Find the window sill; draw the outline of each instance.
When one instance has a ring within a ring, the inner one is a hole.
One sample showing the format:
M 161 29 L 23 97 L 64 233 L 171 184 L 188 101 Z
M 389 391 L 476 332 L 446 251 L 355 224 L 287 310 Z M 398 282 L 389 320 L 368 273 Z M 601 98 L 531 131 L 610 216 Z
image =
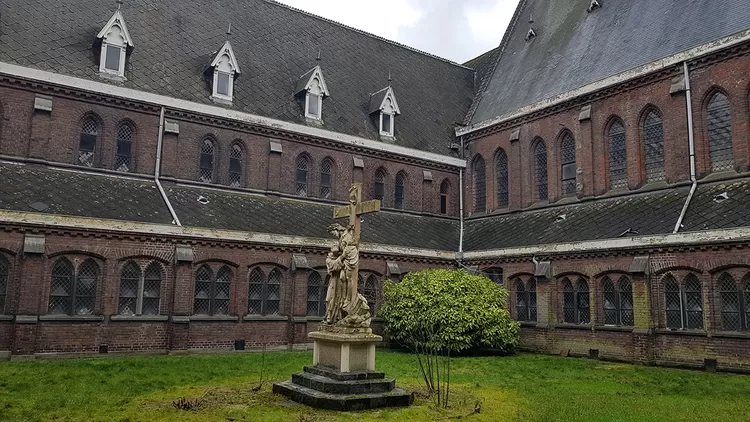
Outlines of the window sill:
M 517 321 L 520 325 L 521 327 L 525 327 L 536 328 L 537 326 L 537 322 L 533 321 Z
M 729 338 L 750 339 L 750 332 L 743 332 L 735 331 L 737 332 L 727 331 L 723 331 L 719 332 L 713 332 L 709 335 L 712 337 Z
M 294 317 L 292 321 L 300 323 L 317 322 L 321 322 L 325 319 L 323 317 L 315 316 L 302 316 L 298 317 Z
M 682 330 L 660 329 L 656 329 L 654 333 L 660 334 L 675 335 L 688 336 L 707 337 L 707 332 L 704 330 Z
M 287 321 L 290 319 L 286 316 L 280 315 L 246 315 L 243 319 L 243 321 Z
M 127 321 L 150 322 L 165 322 L 169 320 L 169 317 L 165 315 L 156 315 L 138 316 L 134 315 L 130 316 L 126 315 L 115 315 L 110 317 L 110 321 Z
M 209 322 L 238 321 L 240 319 L 236 316 L 226 315 L 217 315 L 213 316 L 205 315 L 196 315 L 188 317 L 190 322 L 196 321 Z
M 594 330 L 598 331 L 602 331 L 625 332 L 633 332 L 634 328 L 635 327 L 629 326 L 625 326 L 605 325 L 595 325 Z
M 233 103 L 232 97 L 221 97 L 213 95 L 210 98 L 213 103 L 231 106 Z
M 554 325 L 554 328 L 559 329 L 585 330 L 592 330 L 592 326 L 589 324 L 578 324 L 562 323 L 560 324 Z
M 68 315 L 44 315 L 39 317 L 39 321 L 48 321 L 71 322 L 100 322 L 104 321 L 104 316 L 90 315 L 76 315 L 72 316 Z
M 10 315 L 0 315 L 0 321 L 13 321 L 14 319 L 14 317 Z

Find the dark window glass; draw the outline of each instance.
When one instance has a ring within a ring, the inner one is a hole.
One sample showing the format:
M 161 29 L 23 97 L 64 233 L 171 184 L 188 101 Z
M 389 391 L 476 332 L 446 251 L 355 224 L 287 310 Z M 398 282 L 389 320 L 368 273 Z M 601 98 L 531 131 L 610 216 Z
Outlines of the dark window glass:
M 93 260 L 89 259 L 83 262 L 75 274 L 72 263 L 64 258 L 57 261 L 53 267 L 51 289 L 48 311 L 51 314 L 90 315 L 94 313 L 94 308 L 98 275 L 98 266 Z
M 6 298 L 8 286 L 8 282 L 10 270 L 10 265 L 8 260 L 4 256 L 0 255 L 0 314 L 5 314 L 5 308 Z
M 311 271 L 308 276 L 307 291 L 307 316 L 317 316 L 321 317 L 325 316 L 325 299 L 326 295 L 323 283 L 323 279 L 320 273 L 316 271 Z
M 701 282 L 692 274 L 686 277 L 684 284 L 684 298 L 686 315 L 687 327 L 689 329 L 703 329 L 703 308 Z
M 296 161 L 296 195 L 301 196 L 308 196 L 309 189 L 308 180 L 308 174 L 310 166 L 310 162 L 306 155 L 299 155 Z
M 569 323 L 576 323 L 576 306 L 575 302 L 576 296 L 572 283 L 568 279 L 564 279 L 563 284 L 563 316 L 564 322 Z
M 72 302 L 74 286 L 74 279 L 73 266 L 67 259 L 63 258 L 55 262 L 52 271 L 52 277 L 50 291 L 50 297 L 48 309 L 48 313 L 53 314 L 70 314 L 72 311 Z
M 134 262 L 130 262 L 124 266 L 121 272 L 120 285 L 119 314 L 124 315 L 138 315 L 137 305 L 139 290 L 139 286 L 141 279 L 141 271 L 139 266 Z
M 506 152 L 501 148 L 496 155 L 496 172 L 497 194 L 497 204 L 499 208 L 508 208 L 509 202 L 509 197 L 508 158 Z
M 667 276 L 664 281 L 665 301 L 665 307 L 667 327 L 671 329 L 703 329 L 703 308 L 701 283 L 694 274 L 690 274 L 685 279 L 681 288 L 677 282 L 671 276 Z
M 131 171 L 131 166 L 132 154 L 131 156 L 133 133 L 133 128 L 129 125 L 125 124 L 118 127 L 117 142 L 117 146 L 115 167 L 116 171 L 127 172 Z
M 609 131 L 609 137 L 610 189 L 617 189 L 628 187 L 627 174 L 627 164 L 626 141 L 625 128 L 620 120 L 615 120 L 611 125 Z
M 528 301 L 529 317 L 528 321 L 537 321 L 537 304 L 536 287 L 536 283 L 534 279 L 530 279 L 527 284 L 527 292 L 529 297 Z
M 332 199 L 333 197 L 332 183 L 333 163 L 331 159 L 328 158 L 322 161 L 321 168 L 320 193 L 320 197 L 326 199 Z
M 384 114 L 386 113 L 382 114 L 382 124 L 381 133 L 387 134 L 391 134 L 392 132 L 392 127 L 391 129 L 392 121 L 392 116 L 389 114 Z
M 201 315 L 229 315 L 229 307 L 232 275 L 229 267 L 223 266 L 214 274 L 209 265 L 202 265 L 196 272 L 195 278 L 196 280 L 194 310 L 194 314 Z
M 446 179 L 441 183 L 440 190 L 440 214 L 447 214 L 448 208 L 448 197 L 450 188 L 450 184 Z
M 120 285 L 119 314 L 124 315 L 158 315 L 160 303 L 161 272 L 161 268 L 159 264 L 153 263 L 147 267 L 145 274 L 142 274 L 141 269 L 137 263 L 131 261 L 124 266 L 121 272 Z
M 311 116 L 318 117 L 320 112 L 319 104 L 320 98 L 319 96 L 315 94 L 309 93 L 307 98 L 308 102 L 308 115 Z
M 397 209 L 404 209 L 405 184 L 405 177 L 403 173 L 398 173 L 396 177 L 395 184 L 395 196 L 394 207 Z
M 212 141 L 206 138 L 202 143 L 200 159 L 200 163 L 199 178 L 201 182 L 207 183 L 211 183 L 213 180 L 213 172 L 214 150 L 214 145 Z
M 242 183 L 242 161 L 243 155 L 241 147 L 235 143 L 232 147 L 230 154 L 229 177 L 229 185 L 232 187 L 241 187 Z
M 248 313 L 258 315 L 262 314 L 263 306 L 263 298 L 265 281 L 265 277 L 263 273 L 259 268 L 255 268 L 250 274 L 249 281 L 248 304 Z
M 218 72 L 217 79 L 217 93 L 221 95 L 228 96 L 230 95 L 230 79 L 231 75 L 223 72 Z
M 663 125 L 661 117 L 655 110 L 651 110 L 647 115 L 643 125 L 643 134 L 645 154 L 646 180 L 648 182 L 660 181 L 665 179 L 664 166 L 664 140 Z
M 564 320 L 566 323 L 581 324 L 588 324 L 590 321 L 590 303 L 588 285 L 583 279 L 579 279 L 574 287 L 572 283 L 567 278 L 563 280 L 563 306 Z
M 112 71 L 119 72 L 120 70 L 120 66 L 121 54 L 122 48 L 114 46 L 105 44 L 106 51 L 105 56 L 105 68 Z
M 632 285 L 628 277 L 622 276 L 619 281 L 618 285 L 619 289 L 618 293 L 620 310 L 619 310 L 620 324 L 626 326 L 634 326 L 634 314 L 632 290 Z
M 162 269 L 160 265 L 156 263 L 152 263 L 147 268 L 144 276 L 143 287 L 141 290 L 141 315 L 156 315 L 160 314 L 160 299 L 161 287 Z
M 748 327 L 742 323 L 746 323 L 743 319 L 743 295 L 738 289 L 735 281 L 731 275 L 725 273 L 720 276 L 719 281 L 721 304 L 722 328 L 727 331 L 740 331 Z
M 709 143 L 711 170 L 715 172 L 729 170 L 733 169 L 733 161 L 732 142 L 731 125 L 730 106 L 728 98 L 723 93 L 715 93 L 708 104 L 707 112 Z
M 264 311 L 264 315 L 278 315 L 280 312 L 281 286 L 281 272 L 277 269 L 275 269 L 270 272 L 268 279 L 266 299 L 266 305 Z
M 619 305 L 618 300 L 618 296 L 613 283 L 609 278 L 606 278 L 603 285 L 603 301 L 604 321 L 605 325 L 618 325 L 618 311 Z
M 280 312 L 281 288 L 281 272 L 277 269 L 273 269 L 269 274 L 267 279 L 259 268 L 254 268 L 250 275 L 248 297 L 248 313 L 259 315 L 278 315 Z
M 576 195 L 576 148 L 574 138 L 567 132 L 563 137 L 560 145 L 561 167 L 561 179 L 562 195 Z
M 632 326 L 634 317 L 633 310 L 632 288 L 629 279 L 624 276 L 619 279 L 617 290 L 609 277 L 605 278 L 603 286 L 603 303 L 604 323 L 607 325 L 617 325 Z
M 681 294 L 679 285 L 673 277 L 667 276 L 664 281 L 665 305 L 666 322 L 667 328 L 674 329 L 679 329 L 683 328 L 683 315 L 682 311 L 683 307 Z
M 81 130 L 78 154 L 78 159 L 77 163 L 85 166 L 92 167 L 94 163 L 94 158 L 95 148 L 98 136 L 98 123 L 94 118 L 88 117 L 83 123 Z
M 515 286 L 516 288 L 516 302 L 517 320 L 522 321 L 528 321 L 529 317 L 528 294 L 522 281 L 518 279 Z
M 548 199 L 548 181 L 547 158 L 547 152 L 545 143 L 540 140 L 535 143 L 533 152 L 534 158 L 534 176 L 535 198 L 538 201 L 543 201 Z
M 485 162 L 482 156 L 478 155 L 475 159 L 472 166 L 473 174 L 474 202 L 474 213 L 484 213 L 486 210 L 486 183 Z
M 382 169 L 378 169 L 375 174 L 374 183 L 374 199 L 380 200 L 381 202 L 384 200 L 385 184 L 385 171 Z

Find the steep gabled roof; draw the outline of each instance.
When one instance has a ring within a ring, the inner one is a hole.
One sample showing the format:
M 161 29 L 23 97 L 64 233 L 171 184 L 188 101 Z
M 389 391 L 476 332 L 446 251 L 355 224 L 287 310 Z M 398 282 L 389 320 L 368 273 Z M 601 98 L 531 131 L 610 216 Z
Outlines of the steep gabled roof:
M 375 120 L 368 115 L 370 95 L 383 87 L 390 70 L 398 77 L 392 82 L 402 108 L 410 113 L 398 121 L 395 144 L 432 152 L 450 154 L 448 146 L 453 139 L 453 123 L 462 121 L 473 99 L 473 70 L 460 65 L 273 2 L 261 0 L 163 0 L 156 3 L 126 2 L 122 7 L 122 14 L 127 17 L 129 33 L 138 47 L 127 59 L 125 87 L 146 91 L 210 105 L 210 82 L 203 73 L 212 54 L 225 40 L 225 28 L 232 23 L 232 46 L 244 75 L 235 85 L 232 109 L 306 125 L 303 103 L 293 93 L 300 76 L 314 66 L 317 53 L 321 51 L 327 86 L 335 94 L 326 100 L 323 128 L 337 132 L 378 140 L 379 134 Z M 0 3 L 0 61 L 110 83 L 100 78 L 92 45 L 97 34 L 112 15 L 113 3 L 85 0 L 54 2 L 39 0 L 6 0 Z
M 492 78 L 478 100 L 471 118 L 472 124 L 495 118 L 560 94 L 750 28 L 750 0 L 598 0 L 602 7 L 586 12 L 591 0 L 521 0 L 517 12 L 518 22 L 510 27 Z M 530 41 L 525 41 L 531 16 L 534 21 L 532 25 L 537 35 Z

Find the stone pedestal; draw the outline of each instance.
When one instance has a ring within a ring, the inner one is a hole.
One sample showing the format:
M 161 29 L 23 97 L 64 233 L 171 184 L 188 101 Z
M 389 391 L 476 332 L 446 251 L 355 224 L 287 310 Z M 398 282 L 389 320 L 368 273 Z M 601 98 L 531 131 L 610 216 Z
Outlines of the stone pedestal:
M 375 345 L 383 340 L 381 336 L 369 333 L 353 334 L 336 333 L 319 331 L 309 333 L 308 337 L 314 340 L 313 366 L 321 365 L 342 373 L 368 371 L 375 371 Z

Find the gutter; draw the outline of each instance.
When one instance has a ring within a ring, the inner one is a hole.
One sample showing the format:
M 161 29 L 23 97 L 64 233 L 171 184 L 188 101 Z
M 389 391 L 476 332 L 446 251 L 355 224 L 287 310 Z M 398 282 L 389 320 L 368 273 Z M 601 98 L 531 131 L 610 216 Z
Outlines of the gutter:
M 154 177 L 154 181 L 173 219 L 173 223 L 179 227 L 183 226 L 182 225 L 163 188 L 160 182 L 160 169 L 162 157 L 162 152 L 165 117 L 165 107 L 162 106 L 160 113 L 159 130 L 158 134 L 157 149 Z
M 690 177 L 692 184 L 689 194 L 683 207 L 680 215 L 674 227 L 673 233 L 678 233 L 682 226 L 683 221 L 697 187 L 695 155 L 694 138 L 693 121 L 692 108 L 692 100 L 688 65 L 686 61 L 683 64 L 683 68 L 685 81 L 686 97 L 687 120 L 688 128 L 689 149 L 690 161 Z

